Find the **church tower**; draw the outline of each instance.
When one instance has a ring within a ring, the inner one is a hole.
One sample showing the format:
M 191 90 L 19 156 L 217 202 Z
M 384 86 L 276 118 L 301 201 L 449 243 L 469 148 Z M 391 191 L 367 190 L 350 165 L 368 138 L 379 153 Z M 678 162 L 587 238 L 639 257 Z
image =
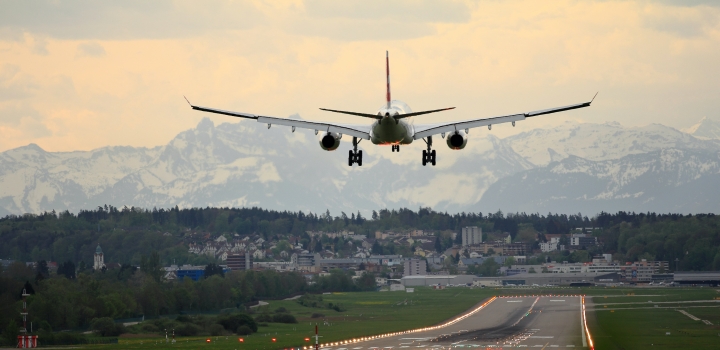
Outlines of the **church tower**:
M 101 248 L 99 244 L 98 243 L 94 256 L 94 267 L 93 265 L 94 270 L 101 270 L 104 266 L 105 268 L 104 259 L 104 255 Z

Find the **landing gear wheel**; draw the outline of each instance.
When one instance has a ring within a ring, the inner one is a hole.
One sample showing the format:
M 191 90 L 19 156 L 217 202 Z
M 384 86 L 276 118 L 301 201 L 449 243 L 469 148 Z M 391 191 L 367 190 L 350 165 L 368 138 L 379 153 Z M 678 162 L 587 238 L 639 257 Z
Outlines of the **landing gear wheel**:
M 425 166 L 429 163 L 433 165 L 434 167 L 436 164 L 436 151 L 432 149 L 432 137 L 430 136 L 426 139 L 428 140 L 423 139 L 427 145 L 427 150 L 423 150 L 422 165 Z
M 363 154 L 361 149 L 359 152 L 358 150 L 357 157 L 357 161 L 356 159 L 358 166 L 362 166 L 362 158 Z
M 350 166 L 352 166 L 354 162 L 354 155 L 352 150 L 349 151 L 348 164 Z
M 360 141 L 359 141 L 357 137 L 353 137 L 353 149 L 349 151 L 348 161 L 348 165 L 351 166 L 355 163 L 359 164 L 358 165 L 358 166 L 362 166 L 362 150 L 358 151 L 357 146 Z

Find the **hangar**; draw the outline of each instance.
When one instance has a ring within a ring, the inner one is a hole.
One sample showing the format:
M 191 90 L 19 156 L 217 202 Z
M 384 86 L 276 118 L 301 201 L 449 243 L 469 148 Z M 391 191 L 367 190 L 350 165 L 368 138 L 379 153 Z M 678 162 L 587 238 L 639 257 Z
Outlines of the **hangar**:
M 691 271 L 685 272 L 674 272 L 674 283 L 682 285 L 697 285 L 720 286 L 720 271 L 699 271 L 695 272 Z
M 450 285 L 459 285 L 471 283 L 478 277 L 472 275 L 414 275 L 410 276 L 405 276 L 400 279 L 401 283 L 406 287 L 421 286 L 426 286 L 441 285 L 445 286 Z
M 620 275 L 616 273 L 530 273 L 523 273 L 510 276 L 488 277 L 475 277 L 475 285 L 490 286 L 515 285 L 577 285 L 600 284 L 615 284 L 620 282 Z

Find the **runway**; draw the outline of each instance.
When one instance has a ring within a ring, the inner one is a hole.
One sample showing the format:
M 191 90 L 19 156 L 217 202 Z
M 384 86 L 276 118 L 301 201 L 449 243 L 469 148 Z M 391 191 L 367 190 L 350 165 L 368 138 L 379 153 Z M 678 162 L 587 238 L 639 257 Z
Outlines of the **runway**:
M 475 313 L 453 324 L 441 328 L 389 336 L 381 338 L 357 342 L 336 343 L 321 347 L 321 350 L 418 350 L 424 348 L 431 350 L 469 348 L 490 348 L 494 349 L 527 348 L 549 349 L 554 348 L 586 348 L 588 343 L 584 332 L 582 317 L 582 299 L 578 296 L 532 296 L 530 297 L 509 297 L 497 298 Z

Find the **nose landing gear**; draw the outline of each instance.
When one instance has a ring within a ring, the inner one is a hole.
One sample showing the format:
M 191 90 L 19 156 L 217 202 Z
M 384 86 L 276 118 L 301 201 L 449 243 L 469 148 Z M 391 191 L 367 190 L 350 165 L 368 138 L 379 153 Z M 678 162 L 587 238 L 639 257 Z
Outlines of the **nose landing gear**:
M 432 145 L 432 137 L 428 135 L 427 140 L 423 139 L 427 145 L 427 150 L 423 150 L 422 166 L 426 166 L 429 162 L 433 166 L 437 165 L 436 164 L 436 151 L 431 149 Z
M 349 150 L 348 165 L 351 166 L 356 163 L 358 166 L 362 166 L 362 150 L 358 151 L 357 146 L 360 141 L 356 138 L 358 137 L 353 137 L 353 150 Z
M 392 145 L 392 152 L 399 152 L 400 150 L 400 145 Z

